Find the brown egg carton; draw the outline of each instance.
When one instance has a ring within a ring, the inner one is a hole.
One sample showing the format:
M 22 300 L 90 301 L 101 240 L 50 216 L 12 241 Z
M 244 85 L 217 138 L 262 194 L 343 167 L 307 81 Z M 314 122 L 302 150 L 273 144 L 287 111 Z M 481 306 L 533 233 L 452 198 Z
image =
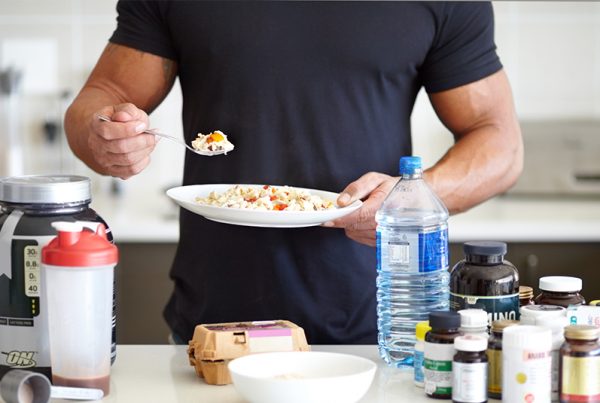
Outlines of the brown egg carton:
M 310 351 L 302 328 L 287 320 L 271 320 L 273 321 L 239 322 L 197 325 L 192 338 L 189 342 L 188 353 L 190 365 L 194 367 L 198 376 L 204 378 L 207 384 L 224 385 L 232 383 L 227 366 L 231 360 L 248 354 L 264 352 L 285 351 Z

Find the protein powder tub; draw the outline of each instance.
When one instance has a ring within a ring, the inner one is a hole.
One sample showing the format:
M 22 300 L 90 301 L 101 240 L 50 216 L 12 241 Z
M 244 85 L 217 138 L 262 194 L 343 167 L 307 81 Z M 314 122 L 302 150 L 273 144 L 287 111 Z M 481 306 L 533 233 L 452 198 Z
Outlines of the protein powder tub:
M 24 176 L 0 178 L 0 351 L 7 354 L 0 354 L 0 378 L 9 370 L 18 368 L 32 370 L 50 376 L 50 357 L 48 337 L 47 310 L 43 304 L 44 296 L 41 280 L 41 248 L 56 235 L 56 231 L 50 224 L 55 221 L 89 221 L 103 223 L 107 229 L 107 238 L 112 242 L 112 236 L 105 221 L 89 206 L 91 201 L 91 183 L 88 177 L 65 175 L 30 175 Z M 115 320 L 113 314 L 112 360 L 116 354 Z
M 519 318 L 519 273 L 513 264 L 503 259 L 508 249 L 506 243 L 500 242 L 468 242 L 463 245 L 465 259 L 458 262 L 452 269 L 450 279 L 450 309 L 457 311 L 468 308 L 479 308 L 485 310 L 488 314 L 488 326 L 495 320 L 508 319 L 515 320 Z
M 510 326 L 518 325 L 520 321 L 510 320 L 501 320 L 492 322 L 491 334 L 488 340 L 488 347 L 487 351 L 488 361 L 488 396 L 497 399 L 502 399 L 502 352 L 503 330 Z
M 506 327 L 503 336 L 503 348 L 502 401 L 510 403 L 519 402 L 551 403 L 551 358 L 552 336 L 550 330 L 542 327 L 525 325 Z
M 540 304 L 557 305 L 566 308 L 571 305 L 585 305 L 585 298 L 580 293 L 582 286 L 582 281 L 580 278 L 564 276 L 548 276 L 540 278 L 539 285 L 541 292 L 535 299 L 535 304 Z
M 453 378 L 452 389 L 452 401 L 456 403 L 483 403 L 487 402 L 487 385 L 488 363 L 486 352 L 488 342 L 487 337 L 472 335 L 458 336 L 454 340 L 454 347 L 457 353 L 455 354 L 452 365 Z
M 430 313 L 429 318 L 429 323 L 431 330 L 425 335 L 424 358 L 425 393 L 430 397 L 441 399 L 451 399 L 452 395 L 452 362 L 455 354 L 454 343 L 454 339 L 459 336 L 460 316 L 458 313 L 450 311 L 435 311 Z
M 600 335 L 600 328 L 584 325 L 573 325 L 565 327 L 564 336 L 566 340 L 560 351 L 560 401 L 564 403 L 589 402 L 600 402 L 600 346 L 598 342 Z

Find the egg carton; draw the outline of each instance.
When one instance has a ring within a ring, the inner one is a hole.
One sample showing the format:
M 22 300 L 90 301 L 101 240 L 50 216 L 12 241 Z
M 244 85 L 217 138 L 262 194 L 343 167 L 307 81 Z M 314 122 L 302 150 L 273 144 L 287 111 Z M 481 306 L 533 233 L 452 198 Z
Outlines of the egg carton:
M 237 322 L 197 325 L 192 338 L 189 342 L 188 350 L 189 364 L 195 368 L 197 375 L 205 380 L 207 384 L 220 385 L 226 385 L 232 382 L 227 366 L 230 361 L 236 358 L 250 354 L 264 352 L 299 351 L 309 351 L 310 347 L 307 343 L 303 329 L 290 321 L 284 320 L 274 320 L 270 321 Z

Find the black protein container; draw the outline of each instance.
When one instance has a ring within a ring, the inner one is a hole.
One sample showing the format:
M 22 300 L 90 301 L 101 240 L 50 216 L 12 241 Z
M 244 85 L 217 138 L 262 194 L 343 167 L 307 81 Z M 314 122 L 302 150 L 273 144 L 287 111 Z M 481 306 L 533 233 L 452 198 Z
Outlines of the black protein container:
M 504 260 L 504 256 L 507 252 L 507 243 L 489 241 L 465 242 L 463 248 L 465 255 L 465 259 L 461 260 L 452 268 L 450 278 L 450 309 L 457 311 L 462 309 L 475 308 L 484 309 L 488 314 L 488 322 L 490 326 L 493 321 L 506 319 L 515 320 L 519 319 L 519 276 L 516 267 L 508 261 Z
M 25 369 L 37 371 L 50 377 L 50 361 L 47 322 L 47 313 L 42 304 L 44 291 L 41 287 L 41 248 L 50 240 L 56 236 L 56 231 L 50 224 L 55 221 L 87 221 L 103 223 L 107 229 L 108 240 L 112 242 L 113 238 L 108 225 L 89 205 L 91 201 L 91 187 L 89 177 L 61 175 L 51 176 L 33 175 L 14 177 L 0 178 L 0 378 L 11 369 Z M 112 362 L 116 356 L 116 323 L 114 297 L 113 293 Z

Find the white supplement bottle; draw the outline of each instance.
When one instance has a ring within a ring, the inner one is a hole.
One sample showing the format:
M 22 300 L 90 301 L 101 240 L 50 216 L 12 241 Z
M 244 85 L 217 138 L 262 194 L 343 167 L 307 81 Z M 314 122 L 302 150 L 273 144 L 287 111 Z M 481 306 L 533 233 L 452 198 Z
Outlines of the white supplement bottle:
M 502 401 L 506 403 L 526 402 L 545 403 L 551 403 L 551 360 L 552 338 L 551 330 L 543 327 L 527 325 L 519 325 L 506 328 L 503 333 L 503 356 L 502 393 Z

